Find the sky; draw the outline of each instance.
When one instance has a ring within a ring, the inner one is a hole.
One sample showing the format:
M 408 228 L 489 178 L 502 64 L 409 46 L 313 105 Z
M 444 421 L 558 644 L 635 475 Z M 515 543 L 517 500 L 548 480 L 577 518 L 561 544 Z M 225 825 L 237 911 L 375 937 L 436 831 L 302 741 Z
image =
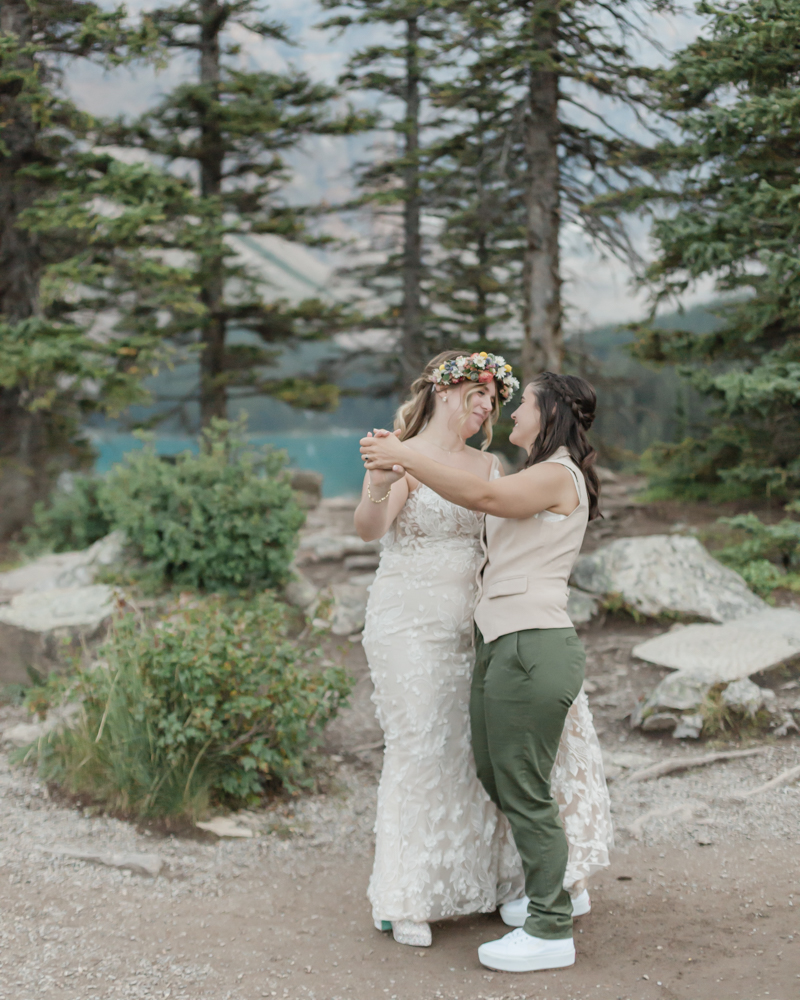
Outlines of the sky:
M 603 255 L 588 243 L 577 227 L 566 226 L 562 236 L 562 274 L 564 279 L 565 323 L 569 331 L 586 330 L 609 323 L 630 321 L 640 318 L 647 310 L 647 295 L 633 286 L 630 270 L 621 261 Z M 297 44 L 291 47 L 239 30 L 236 39 L 241 45 L 241 68 L 281 70 L 293 64 L 316 80 L 333 83 L 343 69 L 350 53 L 371 37 L 363 31 L 337 37 L 316 27 L 326 15 L 315 0 L 276 0 L 265 7 L 269 17 L 284 22 Z M 157 73 L 149 67 L 124 68 L 108 72 L 85 64 L 70 69 L 66 85 L 77 103 L 93 113 L 109 116 L 140 114 L 191 70 L 191 62 L 173 61 L 167 70 Z M 293 157 L 295 176 L 287 192 L 292 201 L 305 202 L 324 198 L 333 203 L 351 191 L 351 165 L 367 150 L 369 141 L 365 136 L 347 140 L 321 137 L 311 140 L 304 149 Z M 677 49 L 695 37 L 701 21 L 687 9 L 683 14 L 653 18 L 652 29 L 667 50 Z M 712 285 L 705 282 L 687 293 L 682 303 L 687 307 L 714 298 Z M 639 226 L 633 235 L 638 249 L 646 258 L 650 251 L 646 228 Z M 133 14 L 157 5 L 150 0 L 128 0 L 128 10 Z

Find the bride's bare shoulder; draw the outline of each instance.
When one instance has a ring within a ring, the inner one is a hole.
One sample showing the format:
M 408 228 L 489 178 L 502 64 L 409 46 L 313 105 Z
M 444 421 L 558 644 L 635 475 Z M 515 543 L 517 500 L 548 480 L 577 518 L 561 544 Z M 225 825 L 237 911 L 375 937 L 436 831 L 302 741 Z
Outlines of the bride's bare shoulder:
M 474 463 L 474 468 L 477 473 L 482 475 L 487 479 L 491 476 L 497 461 L 494 456 L 478 448 L 474 448 L 469 445 L 463 450 L 465 450 L 471 462 Z

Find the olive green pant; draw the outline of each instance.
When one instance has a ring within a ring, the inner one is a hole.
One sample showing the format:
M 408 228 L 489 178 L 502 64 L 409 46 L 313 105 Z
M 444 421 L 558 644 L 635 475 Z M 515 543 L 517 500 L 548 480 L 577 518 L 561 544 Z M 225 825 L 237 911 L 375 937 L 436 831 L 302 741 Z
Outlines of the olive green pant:
M 524 870 L 526 893 L 530 899 L 525 931 L 534 936 L 551 940 L 572 936 L 572 903 L 563 883 L 569 852 L 557 805 L 551 794 L 550 778 L 567 714 L 583 683 L 585 660 L 584 648 L 573 628 L 525 630 L 508 634 L 486 643 L 476 629 L 476 663 L 473 677 L 470 706 L 473 749 L 479 778 L 491 798 L 509 820 Z

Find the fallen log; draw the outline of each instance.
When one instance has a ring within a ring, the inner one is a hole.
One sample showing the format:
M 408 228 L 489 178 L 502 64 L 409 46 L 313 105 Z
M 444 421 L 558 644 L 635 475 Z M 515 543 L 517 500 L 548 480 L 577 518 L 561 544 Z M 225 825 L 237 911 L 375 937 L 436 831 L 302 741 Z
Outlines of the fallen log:
M 710 764 L 716 762 L 752 756 L 766 751 L 768 747 L 758 747 L 744 750 L 714 752 L 694 757 L 673 757 L 632 773 L 625 779 L 630 782 L 648 780 L 664 776 L 668 774 Z
M 733 798 L 737 800 L 745 800 L 751 797 L 780 786 L 790 784 L 800 777 L 800 764 L 783 772 L 771 780 L 751 790 L 734 795 Z

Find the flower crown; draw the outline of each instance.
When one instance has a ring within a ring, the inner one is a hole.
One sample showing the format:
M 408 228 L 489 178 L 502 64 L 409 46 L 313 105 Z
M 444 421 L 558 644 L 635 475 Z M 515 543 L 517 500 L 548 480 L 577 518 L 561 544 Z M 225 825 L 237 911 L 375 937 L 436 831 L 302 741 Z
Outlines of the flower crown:
M 469 354 L 445 362 L 432 372 L 427 379 L 435 385 L 452 386 L 467 380 L 478 383 L 485 383 L 493 380 L 497 382 L 498 392 L 504 404 L 510 400 L 515 390 L 519 388 L 519 382 L 512 374 L 512 366 L 506 363 L 503 357 L 484 352 Z

